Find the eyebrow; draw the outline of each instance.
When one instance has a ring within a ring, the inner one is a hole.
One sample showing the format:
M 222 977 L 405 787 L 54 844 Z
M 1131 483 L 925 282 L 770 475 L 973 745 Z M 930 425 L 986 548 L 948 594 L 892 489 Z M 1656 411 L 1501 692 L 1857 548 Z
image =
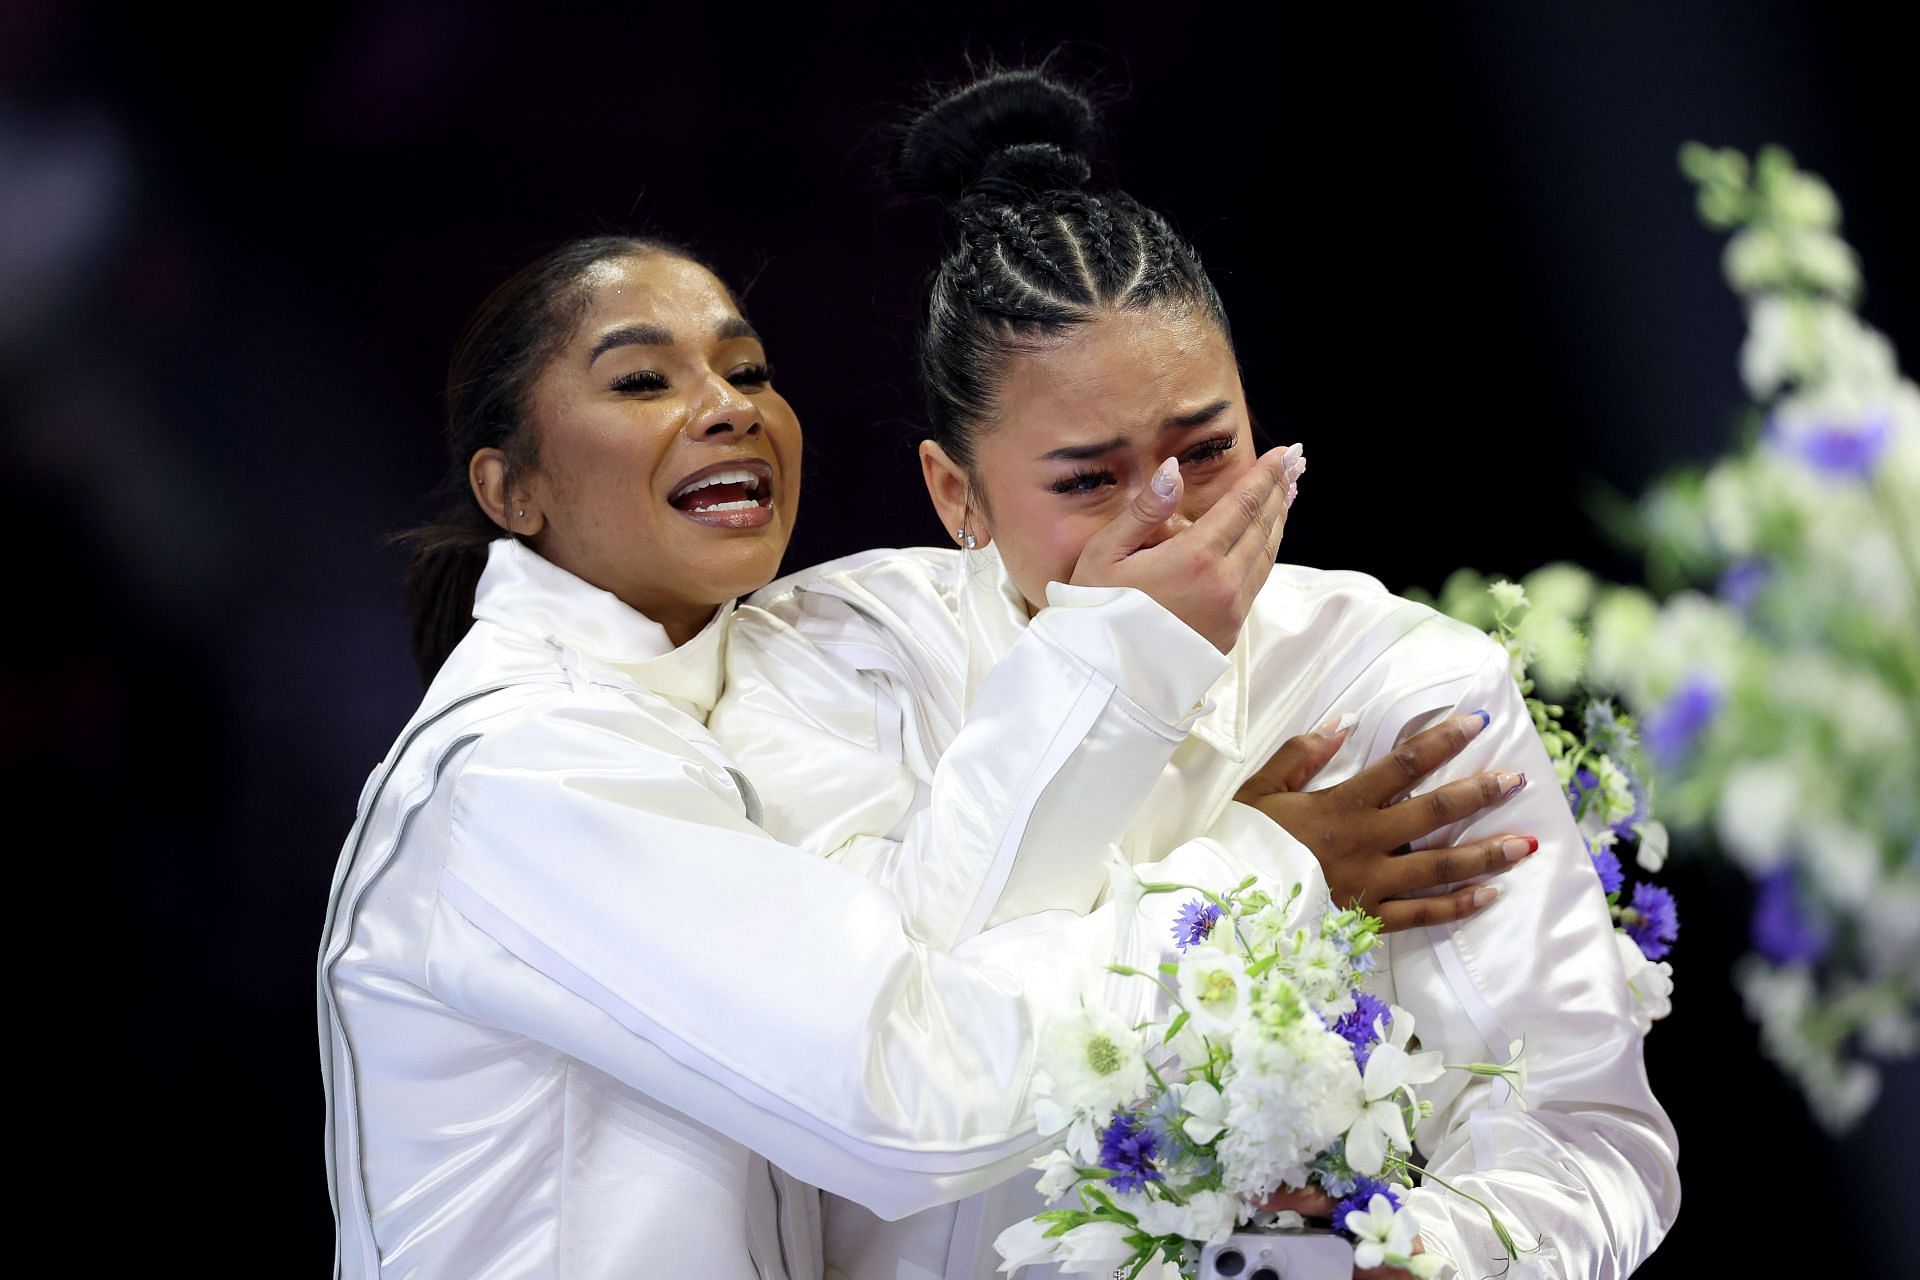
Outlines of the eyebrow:
M 1105 441 L 1082 445 L 1064 446 L 1044 453 L 1040 459 L 1045 461 L 1081 461 L 1093 459 L 1126 446 L 1130 439 L 1124 435 L 1119 435 Z M 1188 413 L 1170 416 L 1161 423 L 1161 430 L 1184 430 L 1202 426 L 1212 421 L 1230 407 L 1230 400 L 1222 399 L 1200 409 Z
M 635 345 L 656 346 L 671 346 L 676 341 L 671 331 L 661 326 L 649 324 L 635 324 L 618 327 L 605 333 L 595 344 L 589 356 L 589 366 L 606 352 L 619 347 Z M 715 327 L 715 337 L 720 340 L 741 339 L 759 340 L 759 336 L 748 321 L 738 316 L 729 316 Z

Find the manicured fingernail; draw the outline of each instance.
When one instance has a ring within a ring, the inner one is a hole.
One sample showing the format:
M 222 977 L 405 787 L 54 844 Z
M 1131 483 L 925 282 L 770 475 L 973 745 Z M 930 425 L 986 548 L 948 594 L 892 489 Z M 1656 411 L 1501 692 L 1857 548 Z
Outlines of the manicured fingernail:
M 1526 774 L 1500 773 L 1497 779 L 1498 783 L 1501 787 L 1501 800 L 1509 799 L 1518 793 L 1526 784 Z
M 1506 858 L 1510 863 L 1517 862 L 1537 851 L 1538 845 L 1537 839 L 1532 837 L 1510 837 L 1503 842 L 1502 849 Z
M 1298 495 L 1298 484 L 1296 479 L 1288 479 L 1283 499 L 1284 505 L 1289 510 L 1296 500 Z
M 1153 492 L 1163 499 L 1172 499 L 1177 488 L 1179 463 L 1177 456 L 1169 456 L 1158 468 L 1151 479 L 1150 486 Z
M 1490 714 L 1483 709 L 1468 714 L 1477 722 L 1467 726 L 1467 732 L 1470 738 L 1475 737 L 1490 724 Z
M 1477 909 L 1483 908 L 1490 904 L 1497 899 L 1500 893 L 1499 888 L 1490 884 L 1477 887 L 1472 896 L 1473 906 Z
M 1357 714 L 1350 712 L 1330 716 L 1312 731 L 1322 736 L 1344 736 L 1352 730 L 1357 723 Z
M 1297 442 L 1285 448 L 1281 458 L 1283 473 L 1290 475 L 1296 474 L 1304 458 L 1304 445 Z

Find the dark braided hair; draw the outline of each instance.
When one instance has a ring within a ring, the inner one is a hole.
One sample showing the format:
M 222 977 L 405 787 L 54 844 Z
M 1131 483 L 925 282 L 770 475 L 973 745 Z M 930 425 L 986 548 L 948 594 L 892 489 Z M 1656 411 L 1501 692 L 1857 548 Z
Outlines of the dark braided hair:
M 506 455 L 509 477 L 530 473 L 538 464 L 538 441 L 529 416 L 530 391 L 538 376 L 571 338 L 591 299 L 585 281 L 591 269 L 606 260 L 662 254 L 699 262 L 688 250 L 664 240 L 632 236 L 596 236 L 569 241 L 525 268 L 494 290 L 470 320 L 453 353 L 446 388 L 448 468 L 436 493 L 438 512 L 431 521 L 397 536 L 412 549 L 405 579 L 405 604 L 414 656 L 424 684 L 430 682 L 471 625 L 475 591 L 493 541 L 507 535 L 478 504 L 469 482 L 470 459 L 482 448 L 498 448 Z
M 1195 250 L 1158 214 L 1119 190 L 1088 191 L 1089 153 L 1097 135 L 1096 113 L 1084 94 L 1034 70 L 996 71 L 938 99 L 907 126 L 891 157 L 890 178 L 896 192 L 933 197 L 946 206 L 953 242 L 928 284 L 919 354 L 931 436 L 956 463 L 971 469 L 980 428 L 991 419 L 1007 362 L 1033 339 L 1061 333 L 1109 310 L 1199 306 L 1231 341 L 1226 314 Z

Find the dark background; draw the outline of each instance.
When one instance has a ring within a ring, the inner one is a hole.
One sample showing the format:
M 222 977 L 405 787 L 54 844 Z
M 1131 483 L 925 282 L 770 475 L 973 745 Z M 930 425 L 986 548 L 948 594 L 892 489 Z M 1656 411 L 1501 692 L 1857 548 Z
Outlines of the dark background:
M 939 233 L 929 209 L 891 207 L 876 175 L 887 128 L 926 78 L 960 74 L 962 53 L 1031 59 L 1067 41 L 1064 66 L 1118 92 L 1103 173 L 1166 212 L 1201 247 L 1227 300 L 1254 402 L 1274 437 L 1306 440 L 1314 464 L 1287 538 L 1290 559 L 1369 570 L 1394 587 L 1435 586 L 1459 564 L 1516 573 L 1561 556 L 1631 579 L 1637 562 L 1604 542 L 1580 506 L 1596 485 L 1635 493 L 1657 472 L 1722 448 L 1743 398 L 1734 370 L 1744 323 L 1673 159 L 1682 140 L 1785 145 L 1838 190 L 1870 283 L 1869 321 L 1917 349 L 1912 45 L 1876 5 L 1370 6 L 1338 21 L 1309 6 L 1110 5 L 1076 14 L 1032 4 L 850 13 L 549 3 L 510 15 L 421 0 L 310 11 L 141 9 L 6 0 L 0 15 L 0 411 L 8 433 L 11 597 L 0 675 L 13 853 L 13 949 L 15 1066 L 52 1087 L 16 1094 L 13 1156 L 90 1229 L 60 1238 L 69 1263 L 195 1258 L 201 1274 L 320 1274 L 330 1254 L 311 972 L 329 876 L 362 781 L 417 701 L 388 534 L 417 517 L 441 467 L 437 390 L 457 327 L 493 284 L 555 241 L 589 230 L 640 228 L 690 240 L 738 284 L 809 432 L 805 510 L 789 566 L 880 544 L 940 541 L 913 464 L 912 312 Z M 1648 1042 L 1649 1067 L 1683 1134 L 1686 1208 L 1647 1276 L 1744 1265 L 1764 1274 L 1902 1274 L 1920 1249 L 1902 1162 L 1917 1129 L 1910 1067 L 1851 1140 L 1829 1143 L 1758 1052 L 1726 979 L 1749 909 L 1743 881 L 1696 862 L 1669 877 L 1685 907 L 1676 1014 Z

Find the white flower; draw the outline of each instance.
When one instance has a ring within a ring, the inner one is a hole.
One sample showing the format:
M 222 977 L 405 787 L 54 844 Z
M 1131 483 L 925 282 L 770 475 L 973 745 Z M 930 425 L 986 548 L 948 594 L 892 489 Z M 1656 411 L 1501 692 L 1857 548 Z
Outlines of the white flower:
M 1182 1108 L 1189 1117 L 1181 1124 L 1185 1132 L 1195 1144 L 1204 1144 L 1212 1141 L 1225 1128 L 1227 1116 L 1227 1102 L 1221 1092 L 1203 1079 L 1188 1086 L 1182 1098 Z
M 1349 1211 L 1344 1225 L 1356 1238 L 1354 1263 L 1357 1270 L 1380 1267 L 1389 1256 L 1398 1259 L 1408 1257 L 1418 1230 L 1417 1218 L 1404 1207 L 1398 1210 L 1384 1194 L 1375 1193 L 1366 1209 Z
M 1873 837 L 1844 822 L 1821 822 L 1805 834 L 1804 847 L 1813 877 L 1823 892 L 1839 905 L 1850 908 L 1864 907 L 1878 887 L 1881 865 L 1880 849 Z
M 1667 1016 L 1672 1008 L 1671 998 L 1674 987 L 1671 964 L 1665 961 L 1655 962 L 1648 961 L 1636 943 L 1627 934 L 1616 931 L 1614 936 L 1626 975 L 1628 988 L 1633 1000 L 1632 1012 L 1636 1027 L 1643 1036 L 1650 1031 L 1652 1023 Z
M 1658 873 L 1666 862 L 1670 847 L 1670 835 L 1664 823 L 1650 819 L 1634 825 L 1632 829 L 1638 841 L 1636 861 L 1640 868 L 1650 873 Z
M 1029 1217 L 1014 1224 L 999 1234 L 994 1241 L 994 1247 L 1003 1260 L 998 1270 L 1011 1274 L 1023 1267 L 1051 1262 L 1058 1256 L 1060 1237 L 1045 1237 L 1051 1225 Z
M 1329 1024 L 1353 1006 L 1345 978 L 1348 967 L 1347 957 L 1326 938 L 1315 936 L 1304 941 L 1286 960 L 1285 969 L 1300 994 Z
M 1560 691 L 1569 690 L 1578 679 L 1586 661 L 1586 641 L 1575 623 L 1569 617 L 1535 608 L 1517 624 L 1516 631 L 1528 654 L 1530 671 L 1545 689 Z
M 1487 589 L 1495 603 L 1496 609 L 1503 614 L 1508 614 L 1517 609 L 1524 609 L 1528 604 L 1526 592 L 1520 584 L 1503 579 L 1493 582 Z
M 1192 1194 L 1184 1204 L 1144 1194 L 1117 1197 L 1116 1202 L 1123 1210 L 1135 1216 L 1141 1230 L 1150 1235 L 1161 1236 L 1172 1235 L 1209 1243 L 1223 1242 L 1241 1220 L 1242 1203 L 1238 1197 L 1219 1191 L 1205 1190 Z
M 1532 602 L 1534 612 L 1556 614 L 1569 619 L 1583 615 L 1592 602 L 1596 588 L 1594 577 L 1583 568 L 1569 562 L 1555 562 L 1535 570 L 1527 575 L 1523 583 L 1525 597 Z
M 1606 825 L 1611 826 L 1631 816 L 1636 811 L 1637 803 L 1630 782 L 1624 773 L 1610 757 L 1598 756 L 1591 763 L 1598 779 L 1598 800 Z
M 1296 1017 L 1277 1026 L 1262 1009 L 1232 1036 L 1233 1074 L 1222 1089 L 1228 1105 L 1225 1130 L 1216 1143 L 1227 1189 L 1251 1197 L 1263 1196 L 1280 1184 L 1305 1185 L 1308 1160 L 1350 1126 L 1362 1107 L 1360 1080 L 1348 1041 L 1325 1029 L 1294 995 Z M 1289 993 L 1289 985 L 1275 988 Z
M 1862 1043 L 1869 1052 L 1888 1058 L 1911 1057 L 1920 1046 L 1920 1026 L 1909 1012 L 1895 1009 L 1884 1011 L 1872 1017 L 1863 1028 Z
M 1083 1006 L 1079 1013 L 1050 1026 L 1040 1045 L 1034 1079 L 1036 1125 L 1044 1135 L 1070 1127 L 1068 1148 L 1077 1154 L 1089 1151 L 1094 1143 L 1094 1120 L 1146 1091 L 1148 1079 L 1141 1036 L 1119 1015 L 1105 1006 Z
M 1094 1221 L 1073 1228 L 1058 1238 L 1058 1257 L 1060 1274 L 1110 1274 L 1134 1257 L 1134 1249 L 1126 1242 L 1133 1229 L 1124 1224 L 1107 1221 Z
M 1595 678 L 1606 685 L 1622 689 L 1637 697 L 1646 695 L 1640 679 L 1644 671 L 1643 660 L 1649 651 L 1658 616 L 1658 605 L 1644 593 L 1624 588 L 1613 588 L 1602 594 L 1589 621 L 1589 664 Z
M 1390 1006 L 1391 1032 L 1371 1051 L 1362 1082 L 1364 1109 L 1346 1135 L 1346 1158 L 1352 1169 L 1370 1175 L 1376 1175 L 1384 1164 L 1388 1142 L 1404 1151 L 1412 1146 L 1405 1122 L 1401 1103 L 1415 1101 L 1411 1086 L 1435 1080 L 1444 1070 L 1441 1053 L 1433 1051 L 1410 1054 L 1405 1050 L 1413 1029 L 1414 1016 L 1397 1006 Z
M 1792 761 L 1778 759 L 1737 765 L 1729 774 L 1720 796 L 1715 823 L 1723 848 L 1749 873 L 1758 877 L 1777 867 L 1784 858 L 1787 846 L 1792 839 L 1800 806 L 1800 770 Z
M 1048 1201 L 1056 1200 L 1079 1182 L 1080 1177 L 1076 1163 L 1064 1150 L 1054 1149 L 1032 1163 L 1029 1167 L 1043 1173 L 1036 1186 L 1036 1190 Z
M 1244 960 L 1239 955 L 1207 948 L 1198 948 L 1187 953 L 1179 963 L 1175 978 L 1180 1002 L 1189 1015 L 1191 1025 L 1203 1036 L 1229 1037 L 1248 1017 L 1249 992 Z

